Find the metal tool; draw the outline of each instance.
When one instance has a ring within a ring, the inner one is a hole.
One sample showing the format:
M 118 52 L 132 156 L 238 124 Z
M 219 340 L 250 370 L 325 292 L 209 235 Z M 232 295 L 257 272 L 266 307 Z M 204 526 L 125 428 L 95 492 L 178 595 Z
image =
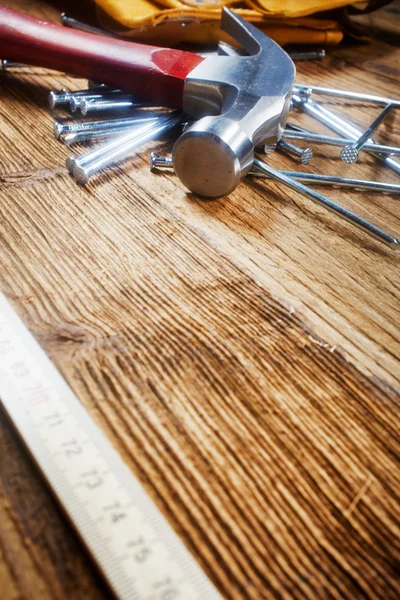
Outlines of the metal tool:
M 146 143 L 157 138 L 167 131 L 182 123 L 185 117 L 177 111 L 172 114 L 164 117 L 159 117 L 154 123 L 143 126 L 121 136 L 98 149 L 85 155 L 73 163 L 69 162 L 67 166 L 72 170 L 72 174 L 75 180 L 81 185 L 85 185 L 93 174 L 115 163 L 115 161 L 128 157 L 127 155 Z
M 331 111 L 322 106 L 318 103 L 309 99 L 305 100 L 294 94 L 292 98 L 294 104 L 304 112 L 315 118 L 326 126 L 340 135 L 343 135 L 353 140 L 357 140 L 363 132 L 361 132 L 352 125 Z M 400 163 L 389 156 L 382 154 L 375 154 L 373 155 L 386 166 L 398 174 L 400 174 Z M 368 143 L 375 143 L 373 139 L 369 139 Z
M 282 49 L 253 26 L 224 8 L 222 14 L 221 29 L 234 37 L 252 56 L 224 56 L 207 58 L 188 75 L 185 84 L 183 108 L 186 113 L 199 120 L 186 129 L 174 145 L 172 156 L 175 170 L 182 183 L 190 190 L 204 196 L 215 197 L 231 193 L 251 166 L 254 154 L 254 147 L 260 144 L 272 144 L 278 141 L 288 113 L 295 70 L 292 61 Z
M 400 107 L 400 100 L 368 94 L 347 91 L 311 85 L 300 84 L 296 83 L 293 90 L 294 94 L 301 94 L 306 93 L 307 97 L 314 93 L 319 94 L 337 97 L 341 97 L 355 100 L 359 100 L 363 102 L 371 102 L 381 104 L 391 104 L 395 107 Z
M 340 216 L 375 238 L 380 241 L 393 248 L 400 248 L 400 240 L 389 234 L 339 205 L 333 202 L 318 192 L 305 186 L 300 182 L 286 175 L 280 171 L 273 168 L 256 158 L 254 160 L 254 166 L 274 179 L 299 192 L 322 205 L 326 208 Z
M 355 142 L 344 147 L 341 151 L 341 156 L 342 160 L 346 163 L 353 163 L 357 161 L 358 156 L 359 152 L 365 145 L 372 135 L 387 116 L 393 108 L 393 104 L 388 104 L 382 112 L 378 116 L 368 128 Z
M 331 176 L 312 173 L 306 173 L 294 171 L 279 170 L 279 172 L 298 181 L 306 183 L 310 185 L 318 185 L 336 188 L 345 188 L 360 191 L 378 192 L 384 194 L 400 194 L 400 185 L 396 184 L 379 182 L 349 178 L 344 178 L 336 176 Z M 150 156 L 150 170 L 155 173 L 158 169 L 173 171 L 172 157 L 161 157 L 152 152 Z M 247 176 L 270 179 L 271 177 L 266 173 L 258 170 L 252 166 Z
M 278 142 L 278 148 L 290 156 L 299 157 L 302 164 L 308 164 L 310 160 L 311 160 L 313 156 L 313 152 L 311 148 L 306 148 L 304 149 L 297 146 L 282 139 Z
M 67 384 L 2 294 L 0 294 L 0 398 L 3 406 L 53 492 L 116 597 L 120 600 L 187 600 L 221 600 L 221 597 L 135 477 Z
M 347 146 L 352 141 L 348 138 L 340 138 L 332 136 L 327 136 L 301 130 L 301 131 L 285 129 L 282 135 L 282 139 L 305 141 L 306 142 L 314 142 L 320 144 L 336 146 Z M 375 143 L 373 144 L 365 143 L 361 149 L 361 150 L 373 153 L 383 154 L 400 155 L 400 149 L 399 147 L 383 145 Z

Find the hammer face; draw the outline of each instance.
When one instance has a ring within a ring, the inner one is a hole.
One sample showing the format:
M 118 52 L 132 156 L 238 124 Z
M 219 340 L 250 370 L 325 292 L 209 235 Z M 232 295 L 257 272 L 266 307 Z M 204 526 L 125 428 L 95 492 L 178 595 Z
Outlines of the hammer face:
M 251 167 L 254 155 L 254 145 L 240 128 L 236 121 L 218 117 L 205 117 L 196 122 L 183 133 L 174 145 L 172 157 L 175 170 L 182 183 L 192 191 L 202 196 L 209 197 L 216 197 L 226 195 L 233 191 Z

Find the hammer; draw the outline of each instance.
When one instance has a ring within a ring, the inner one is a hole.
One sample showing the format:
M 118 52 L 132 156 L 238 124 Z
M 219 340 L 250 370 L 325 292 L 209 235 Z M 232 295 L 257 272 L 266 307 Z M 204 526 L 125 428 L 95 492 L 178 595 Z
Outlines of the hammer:
M 295 73 L 294 63 L 284 50 L 255 27 L 228 9 L 222 9 L 221 28 L 239 43 L 247 52 L 248 56 L 214 56 L 205 58 L 194 53 L 117 40 L 65 28 L 27 16 L 8 8 L 0 7 L 0 56 L 7 59 L 66 72 L 132 92 L 139 98 L 159 105 L 182 109 L 185 113 L 197 120 L 185 130 L 175 143 L 173 150 L 173 164 L 178 177 L 189 190 L 203 196 L 216 197 L 231 193 L 249 170 L 253 162 L 255 146 L 275 144 L 280 140 L 288 115 Z

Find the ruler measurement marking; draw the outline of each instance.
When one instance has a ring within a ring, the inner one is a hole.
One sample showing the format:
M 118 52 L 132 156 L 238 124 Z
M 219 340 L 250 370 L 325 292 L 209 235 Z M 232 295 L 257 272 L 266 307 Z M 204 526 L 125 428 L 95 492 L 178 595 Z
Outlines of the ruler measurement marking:
M 0 293 L 0 396 L 6 410 L 34 458 L 116 595 L 123 600 L 162 600 L 166 598 L 185 600 L 216 600 L 221 597 L 136 479 L 94 422 L 37 343 Z

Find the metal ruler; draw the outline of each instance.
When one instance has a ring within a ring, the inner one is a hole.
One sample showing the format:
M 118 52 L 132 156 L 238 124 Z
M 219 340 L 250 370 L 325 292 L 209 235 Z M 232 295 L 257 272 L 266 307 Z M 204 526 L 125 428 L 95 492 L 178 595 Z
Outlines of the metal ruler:
M 117 453 L 83 407 L 49 359 L 0 292 L 0 398 L 7 412 L 36 462 L 116 596 L 125 600 L 213 600 L 221 597 Z

